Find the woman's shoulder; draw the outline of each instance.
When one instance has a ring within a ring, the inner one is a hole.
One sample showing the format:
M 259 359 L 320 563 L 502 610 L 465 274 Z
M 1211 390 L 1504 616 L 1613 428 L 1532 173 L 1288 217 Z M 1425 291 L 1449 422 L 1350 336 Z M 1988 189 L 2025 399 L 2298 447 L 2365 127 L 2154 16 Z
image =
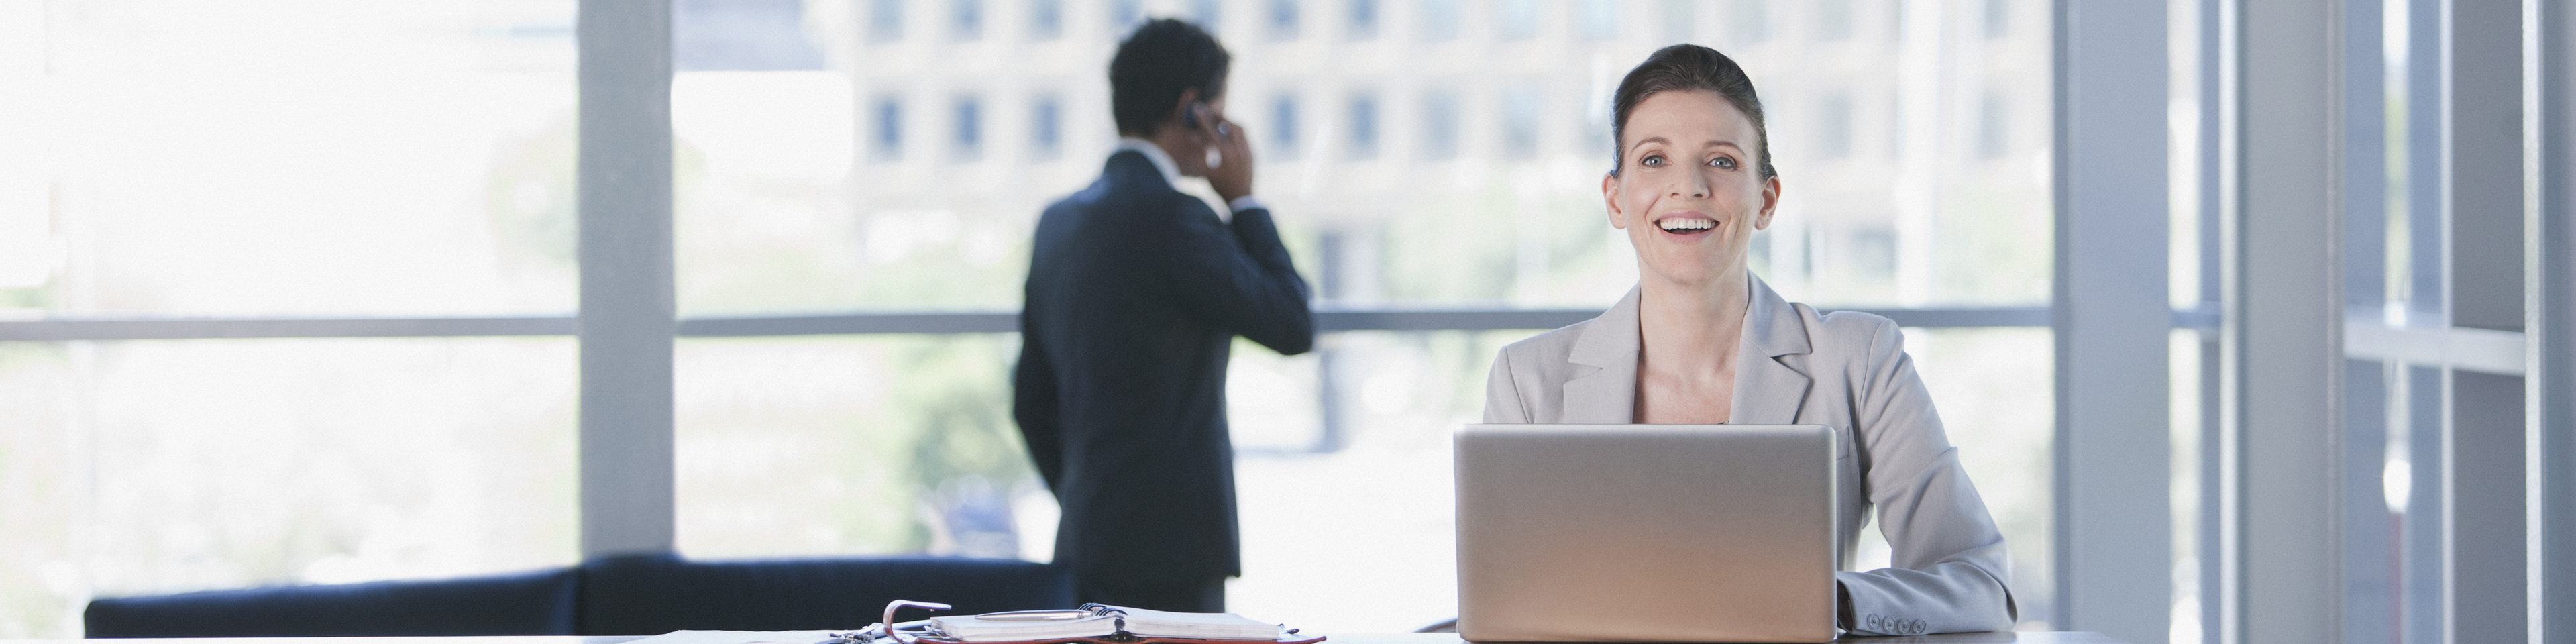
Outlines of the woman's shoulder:
M 1594 318 L 1556 329 L 1507 345 L 1500 351 L 1497 360 L 1526 367 L 1567 362 L 1586 329 L 1597 322 Z
M 1891 319 L 1877 314 L 1855 311 L 1820 312 L 1805 303 L 1797 303 L 1796 307 L 1808 332 L 1812 352 L 1820 356 L 1846 357 L 1861 361 L 1881 359 L 1903 351 L 1900 327 Z

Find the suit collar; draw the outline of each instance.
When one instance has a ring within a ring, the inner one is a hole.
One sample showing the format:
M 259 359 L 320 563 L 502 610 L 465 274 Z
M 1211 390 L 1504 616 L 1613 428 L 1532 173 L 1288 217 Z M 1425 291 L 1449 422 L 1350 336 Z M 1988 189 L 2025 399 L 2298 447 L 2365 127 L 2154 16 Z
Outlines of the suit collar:
M 1743 354 L 1770 357 L 1811 352 L 1811 345 L 1799 311 L 1757 277 L 1751 277 L 1748 272 L 1748 305 L 1745 323 L 1743 348 L 1752 350 Z
M 1812 380 L 1778 358 L 1812 352 L 1800 312 L 1757 277 L 1749 277 L 1747 317 L 1740 343 L 1736 382 L 1729 422 L 1741 424 L 1793 424 Z M 1639 289 L 1634 289 L 1585 327 L 1568 356 L 1569 362 L 1597 368 L 1563 384 L 1565 422 L 1581 424 L 1625 424 L 1634 422 L 1638 362 L 1643 344 L 1639 324 Z
M 1640 289 L 1633 287 L 1625 296 L 1586 326 L 1569 355 L 1569 360 L 1574 363 L 1600 367 L 1606 367 L 1623 360 L 1632 367 L 1642 346 L 1639 322 L 1639 307 Z
M 1642 344 L 1639 325 L 1639 290 L 1633 287 L 1621 300 L 1585 326 L 1569 355 L 1569 362 L 1598 368 L 1593 371 L 1566 381 L 1562 386 L 1564 422 L 1579 424 L 1626 424 L 1634 422 L 1638 362 Z
M 1141 155 L 1152 164 L 1167 186 L 1178 187 L 1180 176 L 1176 162 L 1166 151 L 1152 141 L 1136 137 L 1120 137 L 1113 149 L 1112 159 L 1118 154 L 1132 151 Z
M 1729 421 L 1736 424 L 1794 424 L 1812 381 L 1808 376 L 1780 359 L 1784 356 L 1809 354 L 1813 349 L 1800 312 L 1758 278 L 1749 276 L 1749 292 L 1747 313 L 1739 351 L 1736 380 Z

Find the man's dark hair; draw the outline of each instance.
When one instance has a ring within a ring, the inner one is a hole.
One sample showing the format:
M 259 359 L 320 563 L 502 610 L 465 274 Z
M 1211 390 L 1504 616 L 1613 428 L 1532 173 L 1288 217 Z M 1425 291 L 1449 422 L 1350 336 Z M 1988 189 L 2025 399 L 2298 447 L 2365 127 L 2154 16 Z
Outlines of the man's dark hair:
M 1221 95 L 1230 64 L 1230 55 L 1209 33 L 1192 24 L 1165 17 L 1144 22 L 1121 43 L 1109 66 L 1113 116 L 1119 133 L 1147 136 L 1165 119 L 1186 89 L 1197 89 L 1200 100 L 1211 100 Z
M 1688 90 L 1708 91 L 1718 94 L 1748 117 L 1759 139 L 1753 145 L 1758 171 L 1765 180 L 1777 176 L 1768 147 L 1769 139 L 1763 110 L 1751 80 L 1736 62 L 1714 49 L 1693 44 L 1677 44 L 1657 50 L 1624 78 L 1615 93 L 1613 130 L 1614 164 L 1611 174 L 1617 176 L 1624 162 L 1624 128 L 1636 107 L 1651 95 L 1665 91 Z

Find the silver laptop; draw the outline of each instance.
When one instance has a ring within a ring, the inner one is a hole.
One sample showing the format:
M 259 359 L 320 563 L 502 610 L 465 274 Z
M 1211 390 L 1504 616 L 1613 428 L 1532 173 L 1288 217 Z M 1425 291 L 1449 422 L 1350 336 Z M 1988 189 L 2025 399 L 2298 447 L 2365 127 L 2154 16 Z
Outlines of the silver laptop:
M 1835 432 L 1824 426 L 1694 425 L 1465 425 L 1455 436 L 1460 636 L 1473 642 L 1822 642 L 1836 637 L 1834 569 Z

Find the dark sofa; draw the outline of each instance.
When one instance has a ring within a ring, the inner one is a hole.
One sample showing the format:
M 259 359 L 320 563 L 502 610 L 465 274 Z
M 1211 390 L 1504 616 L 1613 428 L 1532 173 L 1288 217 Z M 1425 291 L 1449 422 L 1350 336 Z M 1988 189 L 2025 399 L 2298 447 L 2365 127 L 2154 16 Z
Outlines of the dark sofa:
M 497 635 L 648 635 L 680 630 L 787 630 L 854 629 L 876 621 L 885 604 L 896 598 L 953 604 L 960 613 L 1071 607 L 1071 577 L 1061 567 L 1014 560 L 947 558 L 829 558 L 691 562 L 671 554 L 596 558 L 571 568 L 443 580 L 272 587 L 93 600 L 84 612 L 87 635 L 92 638 Z

